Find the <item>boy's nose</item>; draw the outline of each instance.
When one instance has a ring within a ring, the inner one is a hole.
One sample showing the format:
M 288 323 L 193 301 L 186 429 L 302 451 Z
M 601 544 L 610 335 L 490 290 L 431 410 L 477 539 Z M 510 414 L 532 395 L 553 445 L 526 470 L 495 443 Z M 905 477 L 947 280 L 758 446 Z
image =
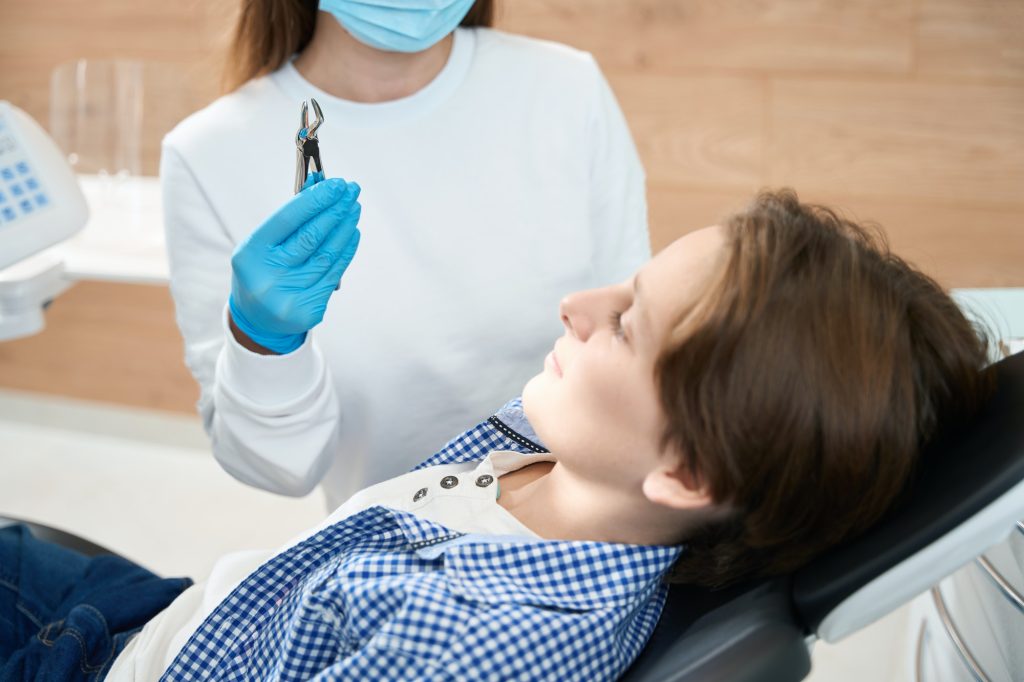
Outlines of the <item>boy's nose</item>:
M 564 297 L 560 304 L 560 312 L 562 323 L 571 334 L 582 341 L 586 341 L 593 330 L 592 316 L 586 305 L 585 296 L 578 293 Z

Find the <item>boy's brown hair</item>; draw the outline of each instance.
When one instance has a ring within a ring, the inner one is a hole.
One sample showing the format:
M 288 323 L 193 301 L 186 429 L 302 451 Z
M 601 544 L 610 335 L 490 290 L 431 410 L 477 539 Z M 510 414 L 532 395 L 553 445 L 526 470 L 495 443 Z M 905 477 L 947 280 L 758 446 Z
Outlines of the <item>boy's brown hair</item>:
M 821 206 L 801 204 L 793 191 L 762 192 L 748 209 L 724 222 L 727 238 L 725 266 L 709 300 L 687 320 L 683 340 L 662 354 L 655 368 L 661 399 L 669 423 L 662 442 L 683 452 L 685 467 L 707 488 L 715 502 L 732 510 L 727 520 L 710 522 L 693 535 L 669 580 L 719 587 L 745 577 L 792 571 L 824 549 L 868 527 L 888 509 L 908 480 L 921 446 L 945 419 L 974 410 L 987 390 L 980 372 L 986 362 L 986 341 L 938 284 L 889 252 L 883 238 Z

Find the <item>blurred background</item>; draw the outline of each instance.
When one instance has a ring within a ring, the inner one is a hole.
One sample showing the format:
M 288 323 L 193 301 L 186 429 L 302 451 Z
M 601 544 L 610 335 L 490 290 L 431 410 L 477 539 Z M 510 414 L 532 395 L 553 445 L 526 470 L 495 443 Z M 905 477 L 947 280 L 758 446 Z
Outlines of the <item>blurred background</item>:
M 652 245 L 656 251 L 686 231 L 713 223 L 765 186 L 793 186 L 803 199 L 830 203 L 856 219 L 877 221 L 886 229 L 895 250 L 949 287 L 1017 290 L 1024 286 L 1024 0 L 503 0 L 499 1 L 497 28 L 570 44 L 594 54 L 620 100 L 647 172 Z M 285 500 L 235 483 L 213 462 L 193 407 L 199 392 L 183 364 L 182 346 L 167 288 L 155 178 L 161 139 L 179 120 L 218 97 L 224 55 L 238 0 L 49 0 L 0 0 L 0 97 L 29 112 L 76 158 L 78 171 L 139 178 L 131 197 L 143 203 L 129 234 L 111 236 L 105 261 L 52 304 L 43 334 L 0 344 L 0 464 L 0 509 L 85 533 L 161 571 L 201 574 L 224 549 L 279 543 L 323 513 L 319 499 Z M 818 647 L 815 679 L 898 679 L 905 612 L 845 648 Z M 187 517 L 198 509 L 218 511 L 210 533 L 162 519 L 169 505 L 179 505 L 184 491 L 195 507 L 173 511 Z M 101 168 L 89 166 L 95 146 L 108 156 Z M 118 528 L 109 518 L 123 514 L 133 510 Z M 115 190 L 95 186 L 90 196 Z

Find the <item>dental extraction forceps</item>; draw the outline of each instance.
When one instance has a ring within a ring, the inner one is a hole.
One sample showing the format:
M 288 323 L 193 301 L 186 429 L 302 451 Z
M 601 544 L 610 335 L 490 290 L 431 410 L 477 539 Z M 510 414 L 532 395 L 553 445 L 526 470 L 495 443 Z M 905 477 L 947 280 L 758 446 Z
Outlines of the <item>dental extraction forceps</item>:
M 310 166 L 312 162 L 314 172 L 324 173 L 320 156 L 317 130 L 324 121 L 324 117 L 321 108 L 315 99 L 310 98 L 316 118 L 311 127 L 309 123 L 307 101 L 303 101 L 301 106 L 300 127 L 296 135 L 296 168 L 294 192 L 297 194 L 301 191 L 310 171 Z

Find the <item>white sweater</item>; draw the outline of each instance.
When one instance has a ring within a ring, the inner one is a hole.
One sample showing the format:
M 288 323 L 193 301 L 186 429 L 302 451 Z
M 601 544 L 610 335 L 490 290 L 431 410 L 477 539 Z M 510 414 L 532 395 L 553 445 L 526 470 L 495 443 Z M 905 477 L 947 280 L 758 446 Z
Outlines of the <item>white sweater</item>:
M 409 97 L 374 105 L 335 98 L 309 84 L 291 65 L 249 83 L 186 119 L 165 138 L 161 170 L 173 294 L 187 363 L 202 388 L 198 406 L 218 460 L 231 475 L 251 485 L 289 495 L 304 495 L 323 479 L 331 510 L 354 491 L 404 472 L 514 396 L 537 371 L 561 328 L 557 304 L 567 292 L 622 281 L 649 257 L 643 171 L 620 109 L 591 55 L 564 46 L 486 29 L 457 29 L 449 61 L 433 82 Z M 225 328 L 225 305 L 230 289 L 230 257 L 235 246 L 292 196 L 299 104 L 311 95 L 322 105 L 325 121 L 318 134 L 326 174 L 356 181 L 362 186 L 361 244 L 321 322 L 300 349 L 283 356 L 260 356 L 243 349 Z

